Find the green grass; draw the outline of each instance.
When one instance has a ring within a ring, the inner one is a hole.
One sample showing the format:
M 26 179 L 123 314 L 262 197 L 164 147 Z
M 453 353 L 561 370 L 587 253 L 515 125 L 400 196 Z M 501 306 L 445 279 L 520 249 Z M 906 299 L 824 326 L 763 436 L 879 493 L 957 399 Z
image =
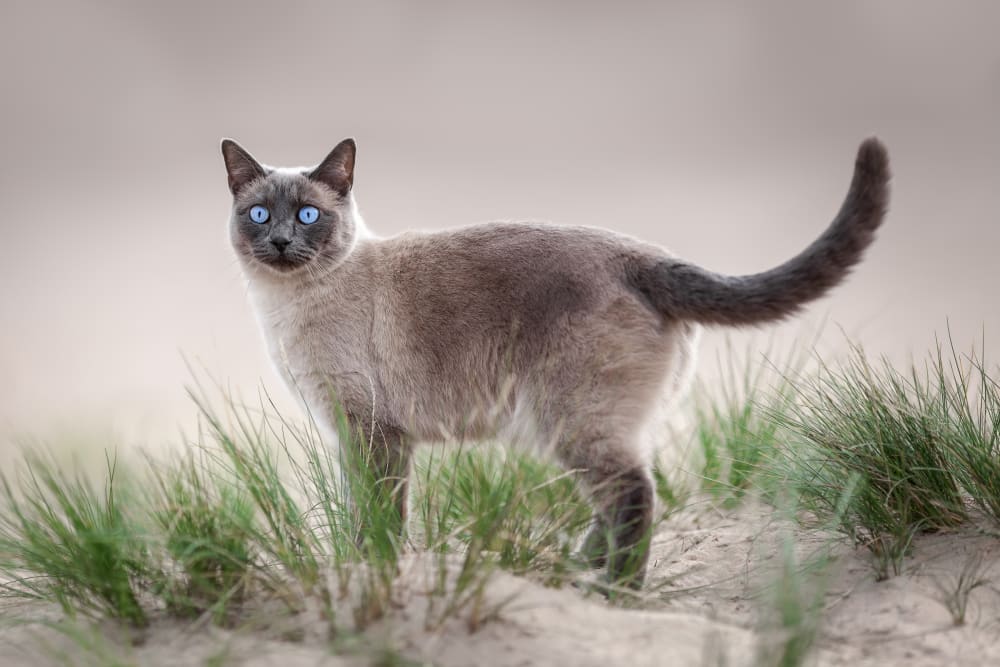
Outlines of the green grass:
M 560 586 L 581 566 L 573 552 L 590 522 L 590 510 L 577 491 L 572 475 L 531 457 L 488 446 L 476 449 L 440 452 L 431 450 L 417 461 L 416 470 L 417 488 L 415 511 L 421 539 L 418 547 L 434 553 L 440 564 L 435 591 L 439 600 L 431 605 L 433 611 L 426 625 L 431 630 L 462 609 L 472 610 L 469 620 L 470 629 L 478 628 L 483 620 L 496 615 L 497 610 L 483 608 L 485 588 L 490 573 L 496 568 L 535 577 L 547 585 Z M 459 558 L 458 576 L 448 582 L 446 564 L 453 557 Z
M 767 354 L 758 357 L 747 351 L 742 364 L 736 364 L 731 345 L 728 349 L 728 362 L 719 361 L 718 367 L 723 379 L 717 387 L 699 387 L 695 402 L 695 438 L 700 458 L 700 477 L 703 489 L 724 506 L 733 507 L 751 490 L 772 495 L 778 490 L 767 485 L 773 478 L 759 473 L 768 468 L 779 453 L 781 422 L 774 417 L 788 411 L 793 400 L 793 379 L 801 373 L 804 361 L 797 352 L 777 364 L 767 361 Z
M 974 351 L 965 355 L 959 354 L 950 340 L 948 347 L 939 346 L 931 364 L 938 385 L 946 388 L 942 392 L 951 425 L 948 431 L 950 438 L 947 446 L 950 468 L 973 504 L 996 522 L 1000 524 L 1000 387 L 982 356 Z
M 440 461 L 428 460 L 423 478 L 435 468 L 439 475 L 423 499 L 421 515 L 429 518 L 437 513 L 439 518 L 429 522 L 437 533 L 426 546 L 447 549 L 445 537 L 457 540 L 466 552 L 478 549 L 494 554 L 499 566 L 514 573 L 558 569 L 569 561 L 575 541 L 585 529 L 590 519 L 590 510 L 576 488 L 572 475 L 531 457 L 503 451 L 494 447 L 481 450 L 446 452 Z M 440 520 L 444 520 L 445 531 L 441 530 Z
M 204 450 L 194 450 L 191 454 L 169 467 L 152 467 L 155 483 L 150 517 L 163 541 L 163 546 L 172 568 L 162 574 L 162 583 L 157 592 L 171 611 L 182 616 L 196 616 L 209 611 L 221 621 L 230 605 L 241 602 L 251 585 L 258 556 L 254 525 L 254 507 L 247 492 L 234 481 L 220 478 L 208 464 Z
M 959 452 L 981 452 L 971 439 L 957 408 L 968 400 L 939 353 L 922 366 L 899 371 L 886 362 L 872 362 L 856 347 L 848 360 L 838 367 L 825 366 L 798 388 L 797 402 L 778 418 L 792 436 L 783 473 L 793 482 L 803 507 L 821 519 L 833 520 L 844 533 L 873 552 L 880 579 L 899 572 L 914 537 L 921 532 L 941 530 L 958 526 L 968 519 L 966 503 L 968 489 L 963 489 L 962 480 L 969 472 Z
M 413 466 L 408 533 L 398 534 L 399 515 L 366 466 L 320 441 L 315 424 L 287 421 L 264 396 L 255 407 L 240 406 L 227 399 L 211 401 L 201 389 L 193 393 L 204 426 L 182 454 L 150 458 L 142 469 L 122 470 L 109 454 L 104 478 L 86 476 L 60 466 L 51 456 L 28 452 L 17 470 L 0 474 L 0 576 L 7 596 L 57 602 L 68 615 L 113 619 L 137 629 L 163 616 L 239 627 L 253 618 L 319 613 L 332 641 L 342 641 L 385 617 L 398 602 L 401 567 L 416 561 L 427 567 L 425 628 L 435 629 L 460 616 L 473 631 L 495 616 L 506 600 L 489 601 L 487 583 L 498 568 L 557 587 L 575 576 L 579 565 L 575 552 L 591 516 L 572 475 L 537 459 L 490 446 L 420 450 Z M 782 363 L 730 365 L 719 391 L 696 402 L 695 441 L 701 454 L 702 488 L 717 506 L 732 507 L 751 494 L 780 507 L 793 500 L 800 523 L 834 528 L 871 552 L 879 579 L 899 572 L 917 534 L 962 526 L 974 510 L 1000 523 L 1000 387 L 983 358 L 940 345 L 924 362 L 900 369 L 854 348 L 846 360 L 806 373 L 794 354 Z M 780 639 L 761 660 L 769 664 L 802 665 L 818 630 L 812 592 L 801 577 L 802 567 L 789 551 L 772 590 L 770 632 Z M 983 584 L 972 571 L 957 583 L 948 608 L 963 621 L 970 592 Z M 688 498 L 668 483 L 666 471 L 655 471 L 658 494 L 668 510 L 678 510 Z M 341 418 L 340 437 L 350 435 Z
M 779 542 L 779 568 L 756 596 L 756 601 L 760 611 L 759 628 L 761 640 L 757 648 L 754 664 L 760 667 L 798 667 L 807 663 L 820 628 L 830 560 L 828 547 L 823 547 L 803 558 L 796 554 L 793 536 L 785 532 Z
M 0 473 L 0 491 L 5 510 L 0 515 L 0 566 L 6 592 L 19 597 L 58 602 L 67 614 L 79 612 L 105 615 L 139 627 L 148 624 L 148 612 L 139 599 L 153 572 L 149 552 L 135 519 L 125 509 L 130 503 L 128 488 L 122 481 L 113 459 L 109 458 L 107 479 L 102 488 L 80 475 L 68 475 L 44 455 L 29 453 L 13 479 Z
M 393 503 L 373 492 L 375 481 L 368 467 L 344 462 L 345 451 L 323 445 L 313 424 L 295 424 L 278 415 L 266 397 L 253 410 L 224 400 L 218 412 L 199 390 L 192 394 L 202 414 L 203 429 L 182 455 L 147 457 L 145 469 L 124 473 L 109 460 L 107 477 L 98 483 L 64 470 L 50 457 L 27 454 L 16 476 L 0 475 L 0 574 L 8 596 L 57 601 L 69 615 L 115 619 L 139 629 L 162 611 L 179 619 L 207 618 L 226 627 L 246 623 L 264 606 L 288 617 L 318 608 L 332 638 L 362 630 L 385 615 L 394 605 L 402 556 L 408 549 L 429 554 L 430 586 L 426 626 L 433 627 L 462 614 L 473 629 L 497 615 L 497 603 L 486 604 L 485 585 L 496 568 L 537 577 L 549 584 L 560 585 L 576 565 L 571 552 L 589 519 L 589 509 L 578 494 L 572 476 L 531 457 L 504 454 L 494 447 L 443 453 L 431 448 L 415 464 L 409 547 L 395 529 L 400 521 Z
M 793 500 L 804 523 L 836 528 L 871 552 L 878 579 L 900 573 L 915 537 L 921 533 L 951 529 L 967 523 L 971 506 L 1000 523 L 1000 388 L 989 365 L 976 353 L 962 355 L 950 344 L 937 346 L 923 361 L 899 369 L 884 360 L 872 361 L 860 347 L 852 347 L 848 357 L 837 364 L 814 360 L 816 368 L 805 373 L 801 357 L 790 356 L 782 363 L 728 365 L 720 390 L 699 395 L 695 432 L 703 491 L 725 507 L 736 506 L 749 491 L 778 507 Z M 660 494 L 669 503 L 676 496 L 665 482 Z

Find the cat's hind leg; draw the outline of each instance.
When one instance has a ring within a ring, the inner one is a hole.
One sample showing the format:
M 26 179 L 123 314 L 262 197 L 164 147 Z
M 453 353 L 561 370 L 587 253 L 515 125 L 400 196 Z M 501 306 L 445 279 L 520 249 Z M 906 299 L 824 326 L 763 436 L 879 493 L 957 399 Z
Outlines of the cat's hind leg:
M 566 404 L 560 412 L 566 415 L 555 450 L 556 457 L 566 469 L 575 471 L 594 508 L 594 522 L 582 545 L 582 556 L 594 567 L 606 566 L 607 580 L 614 585 L 639 589 L 643 583 L 648 559 L 655 504 L 655 492 L 648 453 L 639 440 L 646 411 L 625 394 L 609 397 L 614 387 L 593 388 L 586 403 L 582 405 L 576 401 Z M 599 400 L 602 392 L 608 400 Z
M 593 500 L 596 520 L 584 543 L 584 554 L 590 557 L 592 565 L 606 565 L 609 584 L 640 589 L 644 580 L 649 554 L 649 545 L 654 505 L 654 490 L 650 474 L 644 466 L 625 462 L 613 451 L 607 455 L 595 459 L 594 455 L 572 456 L 565 463 L 568 467 L 580 470 L 581 477 Z

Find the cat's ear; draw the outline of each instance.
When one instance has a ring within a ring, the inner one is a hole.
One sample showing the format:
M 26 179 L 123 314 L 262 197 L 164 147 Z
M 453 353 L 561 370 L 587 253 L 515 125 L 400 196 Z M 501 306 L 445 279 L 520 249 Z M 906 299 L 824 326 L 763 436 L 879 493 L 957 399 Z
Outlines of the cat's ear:
M 342 195 L 346 195 L 351 190 L 353 183 L 356 149 L 354 138 L 349 138 L 340 142 L 316 168 L 308 174 L 309 178 L 323 183 Z
M 230 192 L 235 196 L 247 185 L 256 179 L 266 175 L 265 169 L 245 150 L 234 141 L 224 138 L 221 143 L 221 148 L 227 171 Z

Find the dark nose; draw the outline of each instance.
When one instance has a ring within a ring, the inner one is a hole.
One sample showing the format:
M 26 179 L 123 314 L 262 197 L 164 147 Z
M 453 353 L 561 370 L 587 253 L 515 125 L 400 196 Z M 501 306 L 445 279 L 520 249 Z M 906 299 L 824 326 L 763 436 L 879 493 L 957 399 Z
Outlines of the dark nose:
M 279 253 L 284 253 L 285 250 L 290 243 L 290 239 L 282 237 L 272 237 L 271 240 L 272 245 L 277 249 Z

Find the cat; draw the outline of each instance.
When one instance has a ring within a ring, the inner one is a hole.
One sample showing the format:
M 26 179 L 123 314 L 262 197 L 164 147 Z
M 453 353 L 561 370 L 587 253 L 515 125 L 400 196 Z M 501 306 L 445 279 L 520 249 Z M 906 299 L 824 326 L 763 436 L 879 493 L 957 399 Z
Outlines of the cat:
M 481 439 L 511 427 L 549 447 L 560 463 L 578 474 L 594 505 L 594 521 L 581 550 L 612 584 L 640 588 L 646 573 L 654 499 L 650 453 L 636 442 L 657 398 L 677 389 L 693 368 L 697 335 L 702 325 L 746 326 L 785 319 L 841 282 L 873 240 L 887 210 L 889 171 L 887 149 L 874 137 L 861 143 L 846 200 L 831 225 L 798 256 L 764 273 L 737 277 L 718 275 L 633 238 L 596 228 L 498 222 L 428 233 L 411 232 L 388 238 L 376 237 L 365 227 L 353 195 L 356 149 L 353 139 L 342 140 L 315 168 L 271 168 L 260 163 L 231 139 L 221 145 L 233 201 L 229 236 L 249 283 L 249 296 L 276 366 L 316 419 L 332 433 L 338 408 L 354 434 L 339 445 L 363 456 L 377 480 L 377 491 L 392 503 L 402 532 L 406 519 L 407 480 L 413 443 L 456 437 Z

